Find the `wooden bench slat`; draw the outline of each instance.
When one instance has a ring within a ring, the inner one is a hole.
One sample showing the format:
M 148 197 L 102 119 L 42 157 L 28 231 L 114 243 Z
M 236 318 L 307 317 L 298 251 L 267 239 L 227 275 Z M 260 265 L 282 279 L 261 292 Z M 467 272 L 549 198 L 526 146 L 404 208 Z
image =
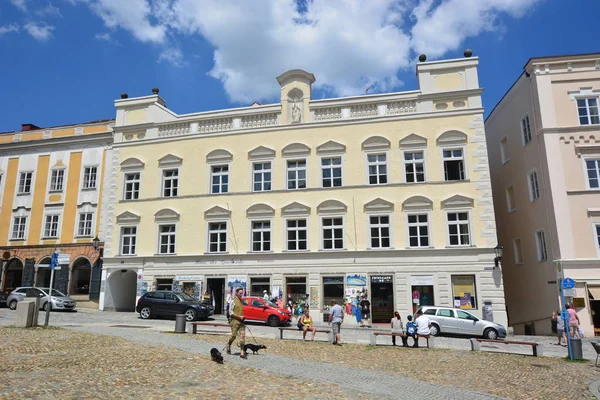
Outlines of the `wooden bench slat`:
M 538 346 L 539 344 L 535 342 L 531 342 L 511 341 L 500 340 L 482 339 L 474 339 L 479 342 L 494 343 L 508 344 L 523 345 Z

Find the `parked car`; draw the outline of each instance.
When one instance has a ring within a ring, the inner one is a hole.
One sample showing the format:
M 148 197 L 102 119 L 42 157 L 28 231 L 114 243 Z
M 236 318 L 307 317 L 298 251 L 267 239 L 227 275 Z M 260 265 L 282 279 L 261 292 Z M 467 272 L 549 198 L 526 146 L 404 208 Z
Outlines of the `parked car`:
M 55 289 L 52 289 L 52 296 L 49 303 L 49 288 L 25 287 L 18 287 L 11 292 L 8 296 L 6 303 L 12 311 L 17 308 L 17 303 L 21 301 L 25 298 L 29 291 L 32 291 L 32 295 L 37 295 L 40 299 L 40 308 L 45 311 L 50 302 L 51 310 L 74 310 L 76 307 L 76 301 L 63 293 Z
M 186 321 L 194 321 L 200 319 L 206 319 L 215 312 L 213 306 L 196 300 L 192 297 L 184 293 L 168 291 L 152 291 L 144 294 L 137 302 L 136 310 L 142 319 L 146 319 L 156 317 L 171 317 L 175 318 L 176 314 L 186 314 Z
M 0 292 L 0 307 L 6 306 L 8 305 L 6 301 L 8 297 L 8 294 L 5 292 Z
M 289 311 L 282 308 L 278 308 L 275 303 L 267 302 L 261 297 L 243 297 L 242 301 L 244 305 L 244 316 L 246 321 L 253 322 L 262 322 L 274 327 L 289 323 L 291 319 L 291 315 Z
M 442 333 L 456 335 L 481 336 L 488 339 L 496 339 L 506 337 L 506 330 L 504 326 L 493 322 L 480 319 L 467 311 L 460 309 L 447 307 L 429 306 L 423 306 L 419 308 L 430 319 L 431 325 L 431 335 L 436 336 Z

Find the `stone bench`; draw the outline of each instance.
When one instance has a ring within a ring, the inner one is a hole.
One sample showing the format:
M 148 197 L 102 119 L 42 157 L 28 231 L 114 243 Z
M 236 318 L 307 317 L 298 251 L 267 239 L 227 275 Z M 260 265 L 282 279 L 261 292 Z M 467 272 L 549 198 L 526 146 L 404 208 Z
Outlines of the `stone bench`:
M 514 345 L 518 345 L 531 346 L 533 352 L 533 356 L 543 356 L 543 345 L 533 342 L 512 341 L 500 340 L 483 339 L 475 338 L 471 338 L 471 351 L 481 351 L 481 343 L 486 343 L 503 344 L 507 345 L 511 344 Z
M 218 323 L 202 322 L 191 322 L 190 325 L 191 325 L 191 329 L 189 333 L 194 334 L 198 333 L 198 329 L 197 331 L 198 326 L 203 327 L 225 327 L 230 328 L 229 324 Z M 203 333 L 231 333 L 228 331 L 224 331 L 222 330 L 218 331 L 204 330 L 200 332 Z
M 284 339 L 283 334 L 284 331 L 294 331 L 302 333 L 303 332 L 302 330 L 298 328 L 288 327 L 279 327 L 279 339 Z M 331 334 L 331 329 L 326 329 L 318 328 L 314 331 L 317 333 L 327 333 L 329 336 L 329 341 L 332 341 Z M 308 331 L 309 334 L 312 331 Z M 276 337 L 277 339 L 277 334 Z

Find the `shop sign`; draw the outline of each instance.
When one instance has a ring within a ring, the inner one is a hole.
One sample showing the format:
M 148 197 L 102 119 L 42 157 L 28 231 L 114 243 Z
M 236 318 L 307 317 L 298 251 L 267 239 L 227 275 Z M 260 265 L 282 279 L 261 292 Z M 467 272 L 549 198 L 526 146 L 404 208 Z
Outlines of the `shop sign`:
M 323 283 L 326 284 L 343 284 L 344 282 L 344 278 L 342 277 L 324 277 L 323 279 Z
M 371 278 L 371 283 L 392 283 L 393 279 L 394 278 L 390 275 L 373 275 L 369 278 Z
M 175 279 L 177 281 L 194 281 L 194 282 L 203 280 L 203 277 L 201 276 L 176 276 Z
M 581 297 L 574 297 L 572 300 L 572 302 L 573 306 L 577 308 L 581 308 L 585 307 L 585 298 Z
M 366 286 L 367 284 L 367 280 L 366 276 L 355 274 L 353 275 L 348 275 L 346 278 L 346 284 L 349 286 Z
M 420 276 L 411 276 L 411 285 L 414 286 L 432 286 L 434 285 L 433 280 L 433 276 L 429 275 L 425 276 L 426 275 L 422 275 Z
M 311 286 L 310 288 L 309 286 L 309 305 L 311 309 L 318 309 L 319 305 L 319 288 L 315 286 Z

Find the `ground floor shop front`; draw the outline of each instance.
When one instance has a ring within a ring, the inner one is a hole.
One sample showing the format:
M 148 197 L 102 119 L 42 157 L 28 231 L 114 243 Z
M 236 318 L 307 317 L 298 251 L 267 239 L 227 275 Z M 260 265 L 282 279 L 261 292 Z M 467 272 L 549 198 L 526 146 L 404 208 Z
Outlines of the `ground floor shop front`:
M 559 277 L 572 278 L 575 282 L 575 288 L 570 291 L 566 291 L 565 301 L 573 305 L 576 311 L 581 324 L 581 328 L 586 336 L 600 336 L 600 259 L 592 260 L 563 260 L 558 264 L 562 269 L 562 275 Z
M 133 311 L 138 298 L 146 292 L 156 290 L 171 290 L 184 292 L 198 299 L 202 298 L 212 302 L 217 313 L 224 313 L 227 299 L 237 287 L 244 287 L 246 295 L 263 296 L 265 289 L 272 299 L 283 298 L 286 303 L 289 298 L 298 305 L 307 304 L 315 317 L 320 319 L 326 316 L 333 300 L 343 305 L 359 297 L 366 297 L 371 304 L 371 318 L 374 323 L 389 322 L 397 309 L 403 315 L 412 314 L 421 305 L 437 305 L 464 308 L 481 317 L 484 304 L 491 304 L 493 320 L 506 326 L 507 321 L 504 298 L 501 271 L 493 266 L 494 249 L 472 249 L 369 252 L 337 253 L 271 254 L 232 256 L 190 256 L 139 258 L 106 258 L 104 264 L 100 297 L 100 310 Z

